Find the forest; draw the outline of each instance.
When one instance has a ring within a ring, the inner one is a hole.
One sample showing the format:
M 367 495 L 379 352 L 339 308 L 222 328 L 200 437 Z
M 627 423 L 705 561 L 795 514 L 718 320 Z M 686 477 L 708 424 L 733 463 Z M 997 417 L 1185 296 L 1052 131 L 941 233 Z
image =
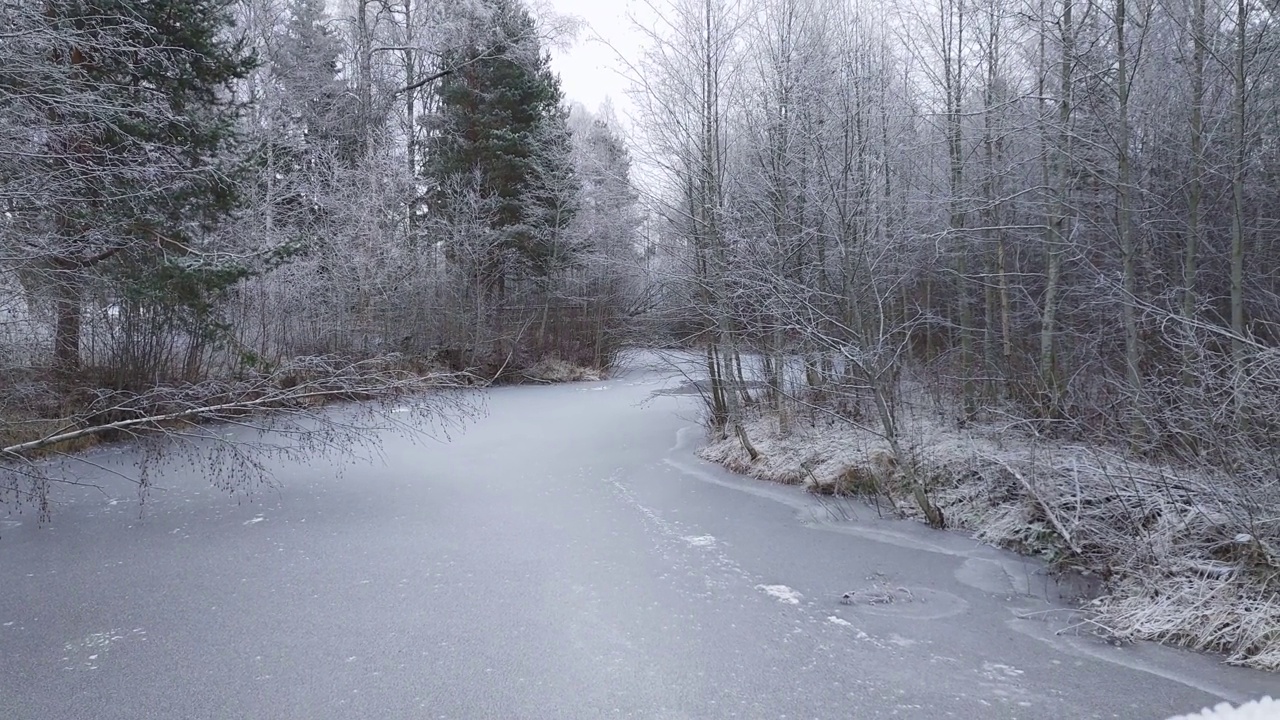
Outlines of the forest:
M 263 0 L 10 0 L 0 17 L 0 493 L 45 509 L 50 478 L 37 460 L 107 438 L 207 437 L 208 421 L 256 419 L 299 437 L 299 447 L 365 436 L 360 426 L 331 424 L 316 408 L 332 400 L 364 400 L 375 409 L 428 393 L 427 416 L 456 418 L 463 385 L 570 379 L 610 368 L 625 348 L 670 348 L 699 358 L 712 459 L 756 476 L 808 485 L 817 493 L 866 495 L 939 527 L 960 527 L 1108 583 L 1095 623 L 1112 637 L 1157 639 L 1226 653 L 1236 662 L 1280 668 L 1280 450 L 1280 250 L 1277 233 L 1280 115 L 1273 5 L 1249 0 L 649 0 L 634 11 L 644 53 L 617 59 L 629 86 L 625 113 L 570 105 L 550 67 L 550 48 L 573 37 L 574 20 L 513 0 L 383 1 Z
M 1280 668 L 1275 591 L 1280 580 L 1279 445 L 1280 378 L 1277 225 L 1277 79 L 1274 6 L 1249 0 L 944 0 L 887 4 L 823 0 L 677 1 L 661 6 L 662 22 L 645 28 L 648 51 L 630 64 L 644 156 L 659 178 L 661 323 L 700 349 L 710 381 L 704 399 L 714 440 L 703 456 L 761 478 L 805 484 L 817 493 L 870 495 L 938 527 L 952 526 L 1101 579 L 1108 588 L 1089 623 L 1116 641 L 1144 638 L 1227 652 L 1234 662 Z
M 548 44 L 571 30 L 569 20 L 536 20 L 519 0 L 397 4 L 365 0 L 341 9 L 316 0 L 134 2 L 130 0 L 16 1 L 0 13 L 0 445 L 9 500 L 45 507 L 48 480 L 32 459 L 81 449 L 102 440 L 209 435 L 207 421 L 236 419 L 269 408 L 272 427 L 322 442 L 364 433 L 358 425 L 335 425 L 314 409 L 337 400 L 368 400 L 371 407 L 428 390 L 497 382 L 557 379 L 609 365 L 621 344 L 621 326 L 639 300 L 638 198 L 629 181 L 629 153 L 612 117 L 569 106 L 549 65 Z

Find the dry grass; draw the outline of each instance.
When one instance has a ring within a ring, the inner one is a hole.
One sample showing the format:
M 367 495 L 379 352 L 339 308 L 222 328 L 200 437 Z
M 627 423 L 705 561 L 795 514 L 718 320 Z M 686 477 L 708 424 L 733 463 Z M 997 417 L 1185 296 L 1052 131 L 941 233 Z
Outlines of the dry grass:
M 0 421 L 0 448 L 36 441 L 59 433 L 77 426 L 78 422 L 75 418 L 57 419 L 32 419 L 26 420 L 5 418 Z M 101 440 L 98 436 L 88 436 L 46 446 L 30 457 L 36 458 L 80 452 L 100 444 Z
M 586 381 L 597 381 L 601 380 L 601 374 L 595 370 L 570 363 L 555 357 L 543 359 L 521 373 L 523 378 L 531 382 L 547 384 Z
M 888 460 L 889 444 L 875 433 L 845 424 L 796 424 L 785 438 L 778 434 L 776 423 L 760 417 L 745 426 L 762 458 L 752 463 L 735 438 L 715 441 L 702 450 L 702 457 L 756 478 L 792 484 L 803 483 L 818 493 L 876 494 L 905 516 L 922 517 L 911 491 L 919 484 L 945 516 L 948 525 L 972 532 L 981 541 L 1044 558 L 1056 567 L 1086 570 L 1106 579 L 1104 594 L 1090 604 L 1096 626 L 1117 640 L 1150 640 L 1227 655 L 1229 662 L 1274 671 L 1280 668 L 1280 483 L 1248 484 L 1227 475 L 1136 460 L 1119 451 L 1020 436 L 1008 428 L 976 426 L 963 431 L 919 414 L 902 420 L 903 468 Z

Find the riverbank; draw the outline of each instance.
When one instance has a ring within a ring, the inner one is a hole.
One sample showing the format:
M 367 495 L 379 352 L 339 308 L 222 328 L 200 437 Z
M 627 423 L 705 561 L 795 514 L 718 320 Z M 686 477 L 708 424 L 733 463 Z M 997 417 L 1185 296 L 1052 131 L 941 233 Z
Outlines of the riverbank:
M 1242 487 L 1232 478 L 1193 469 L 1138 460 L 1119 450 L 1030 437 L 1009 427 L 975 425 L 961 430 L 920 414 L 902 419 L 899 440 L 903 458 L 895 457 L 887 440 L 872 429 L 816 417 L 792 417 L 784 434 L 773 416 L 750 417 L 743 426 L 758 455 L 754 461 L 735 435 L 711 441 L 699 455 L 734 471 L 767 481 L 804 485 L 815 493 L 861 496 L 888 512 L 970 532 L 977 540 L 1043 558 L 1055 567 L 1100 577 L 1103 593 L 1085 606 L 1097 632 L 1117 641 L 1151 640 L 1200 651 L 1222 653 L 1230 663 L 1280 672 L 1280 491 L 1275 487 Z
M 51 487 L 63 484 L 85 484 L 64 469 L 51 472 L 43 461 L 58 457 L 92 466 L 81 454 L 99 445 L 134 443 L 152 449 L 145 462 L 128 475 L 138 487 L 139 503 L 145 503 L 151 486 L 148 466 L 180 455 L 208 474 L 211 484 L 233 495 L 271 481 L 262 464 L 264 458 L 282 456 L 301 461 L 309 454 L 344 447 L 350 455 L 380 444 L 383 432 L 390 429 L 409 434 L 447 433 L 482 412 L 484 396 L 476 391 L 502 384 L 549 384 L 599 379 L 602 373 L 551 357 L 496 379 L 400 355 L 352 361 L 334 357 L 300 357 L 267 371 L 244 372 L 233 378 L 152 387 L 140 393 L 102 388 L 68 388 L 44 382 L 34 403 L 0 405 L 0 512 L 19 512 L 32 507 L 44 522 L 52 517 Z M 251 439 L 231 441 L 222 433 L 226 427 L 245 428 L 289 438 L 289 443 L 264 443 Z M 335 416 L 331 407 L 346 404 L 350 409 Z

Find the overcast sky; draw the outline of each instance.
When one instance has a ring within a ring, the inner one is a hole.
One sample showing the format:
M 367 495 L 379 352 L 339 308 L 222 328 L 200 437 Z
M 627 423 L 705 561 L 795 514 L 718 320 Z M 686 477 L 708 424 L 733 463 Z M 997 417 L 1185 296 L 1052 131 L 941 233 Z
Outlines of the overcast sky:
M 607 99 L 611 99 L 624 124 L 627 104 L 625 96 L 626 82 L 619 73 L 620 67 L 614 50 L 599 40 L 603 39 L 614 46 L 628 58 L 635 58 L 641 48 L 627 15 L 635 6 L 635 0 L 547 0 L 561 14 L 576 16 L 586 22 L 572 48 L 553 50 L 553 67 L 560 75 L 564 92 L 569 102 L 580 102 L 593 112 Z

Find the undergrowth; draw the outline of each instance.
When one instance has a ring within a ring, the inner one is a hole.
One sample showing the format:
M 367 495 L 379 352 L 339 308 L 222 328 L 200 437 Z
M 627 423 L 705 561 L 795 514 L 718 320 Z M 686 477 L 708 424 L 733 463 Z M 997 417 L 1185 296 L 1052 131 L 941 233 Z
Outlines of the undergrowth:
M 738 472 L 769 481 L 806 485 L 812 492 L 872 497 L 905 517 L 923 518 L 917 487 L 939 511 L 943 524 L 971 532 L 980 541 L 1043 558 L 1055 569 L 1071 568 L 1103 577 L 1103 593 L 1087 605 L 1094 625 L 1115 640 L 1151 640 L 1196 650 L 1223 653 L 1231 663 L 1274 671 L 1280 670 L 1280 482 L 1247 482 L 1220 472 L 1133 459 L 1122 451 L 1019 435 L 1008 428 L 977 425 L 961 430 L 922 416 L 905 418 L 900 427 L 901 463 L 878 433 L 846 424 L 792 420 L 787 435 L 779 434 L 777 421 L 760 416 L 744 424 L 760 457 L 753 462 L 734 436 L 712 442 L 700 452 L 703 457 Z

